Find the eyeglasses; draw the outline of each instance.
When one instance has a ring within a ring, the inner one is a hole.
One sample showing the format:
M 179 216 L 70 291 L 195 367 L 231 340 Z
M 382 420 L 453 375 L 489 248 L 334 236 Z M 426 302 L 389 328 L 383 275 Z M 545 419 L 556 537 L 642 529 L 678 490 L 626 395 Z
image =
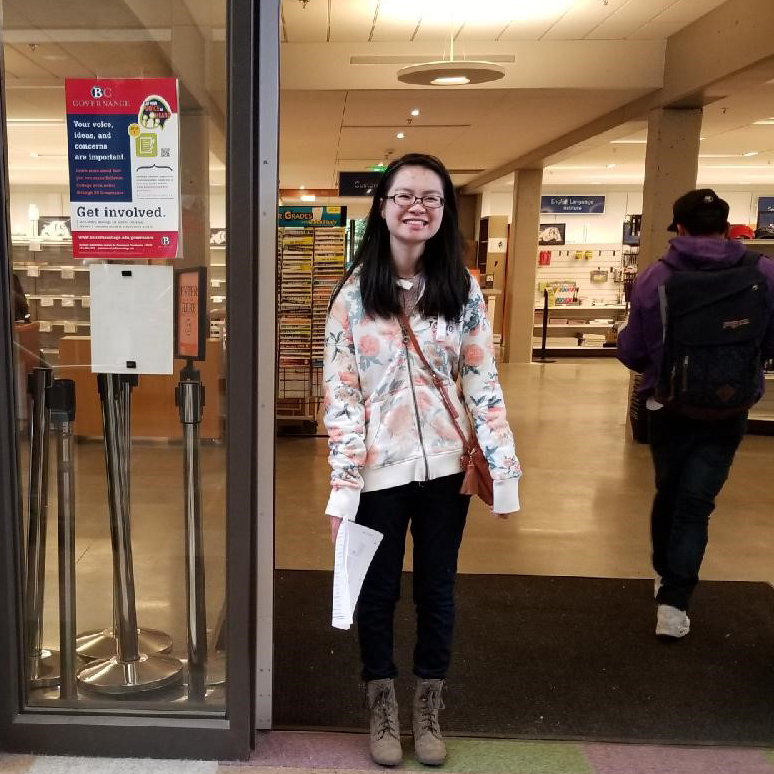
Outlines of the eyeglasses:
M 405 193 L 401 193 L 384 197 L 384 199 L 391 199 L 398 207 L 407 208 L 411 207 L 418 202 L 428 209 L 434 209 L 441 208 L 444 204 L 444 198 L 438 195 L 428 195 L 420 197 Z

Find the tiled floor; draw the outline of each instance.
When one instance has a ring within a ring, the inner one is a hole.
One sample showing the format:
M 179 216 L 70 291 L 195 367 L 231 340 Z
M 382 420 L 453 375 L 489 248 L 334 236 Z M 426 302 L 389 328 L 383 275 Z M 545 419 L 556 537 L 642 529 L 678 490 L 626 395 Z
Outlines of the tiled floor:
M 653 473 L 648 447 L 631 442 L 626 423 L 628 371 L 613 358 L 544 365 L 502 365 L 500 371 L 510 421 L 525 474 L 520 488 L 522 510 L 507 522 L 494 520 L 481 503 L 474 499 L 460 554 L 460 572 L 638 578 L 650 577 L 649 511 L 653 490 Z M 743 442 L 711 522 L 710 540 L 702 571 L 704 579 L 774 581 L 774 519 L 774 489 L 769 485 L 774 455 L 774 437 L 748 436 Z M 277 444 L 276 562 L 281 569 L 328 569 L 333 557 L 323 514 L 329 492 L 326 440 L 284 437 Z
M 469 739 L 448 739 L 449 757 L 447 763 L 438 770 L 458 774 L 774 774 L 774 751 L 752 750 L 706 747 L 701 748 L 628 745 Z M 206 761 L 152 761 L 145 759 L 123 759 L 8 756 L 0 756 L 0 774 L 310 774 L 315 771 L 348 774 L 385 770 L 371 762 L 367 753 L 367 739 L 364 735 L 311 733 L 274 732 L 258 735 L 255 754 L 252 761 L 221 763 Z M 434 770 L 413 761 L 410 740 L 404 740 L 404 763 L 394 773 Z
M 631 443 L 625 424 L 627 373 L 618 363 L 609 361 L 502 367 L 502 380 L 523 466 L 522 511 L 508 522 L 495 521 L 478 502 L 472 509 L 460 558 L 460 572 L 480 572 L 617 577 L 649 577 L 648 512 L 652 489 L 652 469 L 647 447 Z M 774 774 L 774 754 L 759 750 L 702 749 L 500 741 L 453 740 L 447 771 L 474 772 L 629 774 L 690 773 Z M 182 497 L 180 447 L 139 443 L 134 450 L 134 550 L 141 625 L 160 628 L 173 634 L 176 655 L 185 652 Z M 713 517 L 704 578 L 774 581 L 774 519 L 774 489 L 771 484 L 774 437 L 746 437 Z M 326 569 L 333 557 L 323 508 L 329 491 L 325 439 L 279 438 L 277 448 L 276 564 L 279 568 Z M 79 630 L 105 624 L 111 619 L 110 562 L 102 452 L 98 444 L 78 444 L 78 561 Z M 236 768 L 248 772 L 329 770 L 370 771 L 363 737 L 331 734 L 274 734 L 261 737 L 254 763 Z M 207 562 L 209 622 L 214 623 L 223 600 L 224 448 L 208 446 L 202 456 Z M 216 772 L 213 763 L 102 761 L 54 758 L 0 757 L 0 774 L 167 772 Z M 47 645 L 57 642 L 57 620 L 55 541 L 56 509 L 50 511 L 45 637 Z M 234 774 L 234 766 L 225 763 L 226 774 Z

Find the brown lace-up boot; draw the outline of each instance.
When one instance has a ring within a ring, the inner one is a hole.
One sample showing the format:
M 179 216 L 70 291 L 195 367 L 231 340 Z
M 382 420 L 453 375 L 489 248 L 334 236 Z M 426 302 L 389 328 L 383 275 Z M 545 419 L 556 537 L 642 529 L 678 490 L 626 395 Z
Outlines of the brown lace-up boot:
M 440 709 L 444 707 L 441 696 L 444 681 L 439 679 L 429 680 L 417 679 L 413 705 L 413 730 L 416 760 L 427 765 L 442 765 L 446 759 L 446 747 L 440 730 L 438 714 Z
M 398 716 L 398 707 L 395 694 L 394 683 L 392 679 L 369 680 L 366 684 L 368 706 L 370 713 L 370 753 L 373 760 L 380 765 L 389 766 L 398 765 L 402 760 L 402 750 L 401 746 Z

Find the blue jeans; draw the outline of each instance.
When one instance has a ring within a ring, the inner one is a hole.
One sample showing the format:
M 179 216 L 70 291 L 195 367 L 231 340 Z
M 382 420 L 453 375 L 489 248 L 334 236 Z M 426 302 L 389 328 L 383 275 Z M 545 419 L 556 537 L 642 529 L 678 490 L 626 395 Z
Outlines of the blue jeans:
M 747 415 L 716 421 L 695 420 L 663 409 L 649 412 L 649 438 L 655 470 L 656 493 L 651 513 L 651 528 L 654 571 L 662 576 L 663 583 L 656 600 L 684 611 L 688 609 L 690 597 L 699 580 L 698 576 L 708 539 L 709 518 L 715 507 L 715 499 L 725 483 L 737 449 L 746 431 Z
M 454 621 L 454 587 L 459 549 L 465 525 L 470 497 L 460 494 L 463 474 L 456 474 L 421 483 L 414 483 L 362 494 L 356 522 L 381 532 L 384 536 L 365 578 L 356 611 L 363 681 L 397 677 L 397 668 L 393 659 L 393 623 L 395 606 L 399 599 L 407 530 L 410 524 L 414 546 L 413 563 L 413 592 L 417 621 L 417 639 L 414 654 L 414 675 L 424 679 L 443 679 L 450 663 Z

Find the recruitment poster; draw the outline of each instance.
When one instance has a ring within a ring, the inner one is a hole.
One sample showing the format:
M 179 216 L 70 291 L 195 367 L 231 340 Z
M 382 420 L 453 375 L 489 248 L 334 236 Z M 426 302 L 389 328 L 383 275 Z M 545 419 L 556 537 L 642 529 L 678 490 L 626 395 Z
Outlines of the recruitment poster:
M 176 259 L 180 254 L 180 229 L 179 124 L 177 80 L 172 78 L 149 79 L 65 79 L 66 94 L 72 242 L 74 258 L 124 259 Z

